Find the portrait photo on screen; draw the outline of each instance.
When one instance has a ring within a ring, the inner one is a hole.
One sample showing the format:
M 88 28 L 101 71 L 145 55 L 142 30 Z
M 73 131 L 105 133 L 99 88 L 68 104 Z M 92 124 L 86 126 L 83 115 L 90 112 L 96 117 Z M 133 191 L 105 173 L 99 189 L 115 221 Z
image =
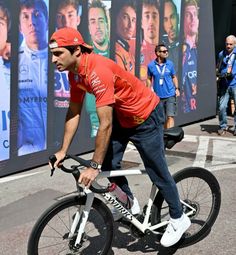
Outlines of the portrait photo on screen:
M 93 51 L 97 54 L 101 55 L 108 58 L 110 57 L 110 15 L 111 1 L 89 0 L 88 5 L 88 28 L 90 40 L 90 43 L 93 47 Z M 85 100 L 85 105 L 86 111 L 89 116 L 91 127 L 90 137 L 92 138 L 96 137 L 99 126 L 99 120 L 97 115 L 96 108 L 95 95 L 88 93 L 86 93 Z
M 53 122 L 55 127 L 56 127 L 53 133 L 53 146 L 57 148 L 61 147 L 63 135 L 64 129 L 64 122 L 66 113 L 69 106 L 70 94 L 70 87 L 68 77 L 68 71 L 59 71 L 55 66 L 54 73 L 54 99 Z M 53 1 L 53 5 L 54 25 L 53 31 L 66 27 L 75 28 L 77 31 L 81 23 L 83 9 L 81 3 L 83 2 L 80 0 L 57 0 Z
M 198 36 L 199 30 L 199 4 L 200 0 L 184 0 L 182 4 L 183 4 L 183 30 L 184 36 L 182 48 L 182 79 L 181 86 L 182 84 L 181 92 L 182 90 L 181 101 L 181 107 L 180 111 L 184 113 L 189 113 L 197 110 L 198 104 L 197 98 L 198 90 L 198 42 L 199 34 Z
M 110 56 L 110 15 L 111 1 L 91 0 L 89 0 L 88 5 L 88 26 L 90 38 L 90 43 L 93 47 L 94 48 L 94 52 L 98 54 L 109 58 Z
M 70 27 L 75 29 L 77 30 L 79 25 L 81 21 L 82 7 L 80 4 L 81 0 L 58 0 L 54 2 L 55 10 L 56 8 L 55 26 L 55 30 L 66 27 Z M 55 98 L 54 103 L 55 108 L 63 109 L 63 108 L 67 109 L 69 105 L 70 90 L 69 86 L 68 75 L 68 71 L 64 71 L 60 72 L 55 67 L 55 75 L 54 94 Z
M 11 45 L 9 37 L 11 25 L 11 17 L 9 7 L 6 1 L 0 0 L 0 83 L 1 87 L 0 100 L 0 161 L 6 160 L 10 157 L 9 153 L 10 141 L 10 87 L 11 69 L 10 67 Z
M 26 155 L 26 154 L 43 151 L 47 148 L 47 105 L 48 83 L 48 0 L 19 0 L 19 4 L 20 8 L 19 13 L 19 32 L 22 37 L 22 41 L 19 42 L 18 84 L 18 134 L 17 136 L 18 156 Z
M 115 56 L 114 58 L 117 64 L 130 73 L 135 74 L 135 56 L 136 34 L 136 19 L 137 19 L 136 15 L 137 1 L 133 0 L 122 0 L 113 4 L 112 20 L 115 31 L 113 40 L 115 40 Z
M 141 35 L 140 58 L 140 79 L 145 83 L 146 83 L 147 77 L 147 67 L 150 62 L 156 58 L 155 51 L 155 47 L 159 44 L 160 22 L 160 7 L 159 0 L 143 0 L 142 2 L 142 6 L 141 29 Z
M 181 1 L 177 0 L 165 0 L 161 3 L 163 3 L 163 11 L 162 22 L 161 20 L 163 34 L 161 40 L 167 48 L 168 50 L 168 59 L 169 59 L 174 63 L 174 67 L 176 72 L 177 77 L 179 73 L 179 59 L 181 51 L 180 45 L 180 27 L 181 5 Z

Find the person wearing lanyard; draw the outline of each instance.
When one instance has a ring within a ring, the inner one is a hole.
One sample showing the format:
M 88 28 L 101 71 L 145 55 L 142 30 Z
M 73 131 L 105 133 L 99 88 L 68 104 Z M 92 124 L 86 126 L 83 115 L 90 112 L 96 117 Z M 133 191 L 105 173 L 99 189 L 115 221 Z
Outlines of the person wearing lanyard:
M 173 62 L 167 59 L 168 53 L 167 47 L 163 44 L 158 44 L 155 48 L 156 59 L 152 61 L 148 64 L 148 77 L 146 85 L 154 90 L 156 94 L 160 97 L 164 107 L 166 116 L 165 128 L 170 128 L 174 126 L 174 117 L 177 113 L 176 97 L 180 95 L 178 84 L 178 80 L 175 71 Z

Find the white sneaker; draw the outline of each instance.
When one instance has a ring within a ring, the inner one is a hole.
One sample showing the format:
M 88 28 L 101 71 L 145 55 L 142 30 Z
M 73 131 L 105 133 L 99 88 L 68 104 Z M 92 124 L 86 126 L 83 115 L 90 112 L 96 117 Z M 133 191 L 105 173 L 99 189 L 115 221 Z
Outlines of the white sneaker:
M 133 202 L 133 204 L 131 208 L 131 212 L 134 216 L 135 215 L 140 213 L 140 208 L 139 203 L 136 197 L 134 197 Z
M 135 215 L 140 213 L 140 208 L 139 203 L 136 197 L 134 197 L 133 202 L 133 204 L 130 210 L 133 215 Z M 114 221 L 116 221 L 120 220 L 123 216 L 124 215 L 117 210 L 119 209 L 114 208 L 113 207 L 111 211 L 113 216 Z
M 179 218 L 177 219 L 173 219 L 171 218 L 165 232 L 162 237 L 160 241 L 161 245 L 165 247 L 167 247 L 171 246 L 175 244 L 179 241 L 186 230 L 190 227 L 191 223 L 191 222 L 188 216 L 184 214 Z

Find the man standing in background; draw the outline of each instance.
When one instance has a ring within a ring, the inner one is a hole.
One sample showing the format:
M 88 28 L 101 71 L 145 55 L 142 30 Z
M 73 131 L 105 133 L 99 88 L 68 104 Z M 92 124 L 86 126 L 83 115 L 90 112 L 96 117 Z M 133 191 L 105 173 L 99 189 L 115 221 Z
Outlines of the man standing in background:
M 19 49 L 19 79 L 18 84 L 19 88 L 18 93 L 19 102 L 18 119 L 18 156 L 40 151 L 46 149 L 47 117 L 47 83 L 48 61 L 48 45 L 47 37 L 48 23 L 48 12 L 46 4 L 43 0 L 20 0 L 20 17 L 19 15 L 20 31 L 23 36 L 23 41 Z
M 10 52 L 10 43 L 7 42 L 8 37 L 8 33 L 10 29 L 10 15 L 5 3 L 5 1 L 0 1 L 0 59 L 0 86 L 1 90 L 0 97 L 0 161 L 4 160 L 9 159 L 10 134 L 10 67 L 5 64 L 5 60 L 9 60 Z
M 168 55 L 168 51 L 167 47 L 163 44 L 158 44 L 155 49 L 156 59 L 149 63 L 148 68 L 148 76 L 147 83 L 148 87 L 152 86 L 155 93 L 159 96 L 164 107 L 165 115 L 165 128 L 169 128 L 174 127 L 174 118 L 177 114 L 177 106 L 176 99 L 180 94 L 179 90 L 178 81 L 174 67 L 173 62 L 167 59 Z M 152 85 L 153 82 L 153 87 Z
M 221 51 L 218 56 L 217 73 L 219 76 L 219 103 L 219 126 L 218 135 L 224 135 L 228 129 L 227 122 L 227 108 L 230 97 L 231 96 L 234 102 L 234 105 L 236 105 L 236 62 L 235 58 L 236 52 L 236 37 L 233 35 L 231 35 L 226 38 L 225 43 L 225 50 Z M 234 122 L 233 135 L 236 136 L 236 113 L 234 109 Z
M 141 46 L 140 61 L 140 78 L 142 81 L 146 83 L 147 77 L 147 66 L 155 57 L 155 47 L 158 45 L 159 41 L 159 30 L 160 22 L 159 7 L 159 1 L 157 0 L 144 0 L 143 2 L 142 13 L 142 21 L 143 39 Z
M 179 39 L 179 16 L 177 12 L 177 8 L 173 0 L 165 0 L 164 3 L 164 20 L 163 24 L 164 30 L 167 36 L 167 38 L 165 38 L 164 42 L 168 49 L 169 55 L 169 59 L 173 61 L 176 73 L 178 74 L 179 54 L 179 44 L 180 46 Z

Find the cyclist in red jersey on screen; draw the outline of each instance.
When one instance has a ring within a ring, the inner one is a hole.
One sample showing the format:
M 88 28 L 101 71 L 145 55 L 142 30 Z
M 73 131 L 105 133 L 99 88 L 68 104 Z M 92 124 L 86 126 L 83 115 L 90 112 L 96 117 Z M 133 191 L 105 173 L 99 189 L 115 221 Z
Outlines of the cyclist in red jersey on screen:
M 164 118 L 163 109 L 158 96 L 148 88 L 136 77 L 123 69 L 113 61 L 97 54 L 93 53 L 93 48 L 89 45 L 85 43 L 81 35 L 77 30 L 70 28 L 62 28 L 52 34 L 49 46 L 52 54 L 52 61 L 56 66 L 59 71 L 69 70 L 69 80 L 71 88 L 71 97 L 65 123 L 64 137 L 61 149 L 55 155 L 57 159 L 55 165 L 60 167 L 60 163 L 65 157 L 79 124 L 81 111 L 84 97 L 86 92 L 94 94 L 96 101 L 96 108 L 100 123 L 95 142 L 95 148 L 90 167 L 84 170 L 80 175 L 79 182 L 89 187 L 98 175 L 100 170 L 104 171 L 108 170 L 121 168 L 121 161 L 127 145 L 129 141 L 133 142 L 139 153 L 144 163 L 146 170 L 152 181 L 156 184 L 169 206 L 170 210 L 170 222 L 161 240 L 161 244 L 166 247 L 170 246 L 178 242 L 182 235 L 189 227 L 191 223 L 189 219 L 183 212 L 175 182 L 168 169 L 164 152 L 163 129 Z M 126 177 L 122 176 L 108 179 L 115 183 L 132 199 L 134 198 L 127 181 Z

